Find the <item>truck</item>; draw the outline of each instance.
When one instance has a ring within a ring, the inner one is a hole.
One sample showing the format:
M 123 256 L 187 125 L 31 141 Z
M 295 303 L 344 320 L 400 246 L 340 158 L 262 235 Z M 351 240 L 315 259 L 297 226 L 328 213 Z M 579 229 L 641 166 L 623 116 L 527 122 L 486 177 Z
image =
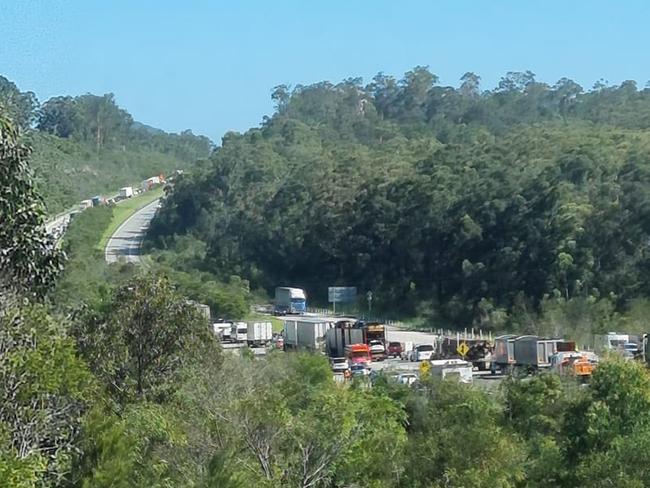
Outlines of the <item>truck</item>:
M 472 364 L 466 361 L 458 359 L 444 359 L 440 360 L 434 360 L 430 361 L 431 368 L 430 368 L 429 372 L 432 376 L 437 377 L 443 380 L 448 379 L 452 379 L 460 383 L 469 384 L 473 384 L 473 368 Z
M 347 359 L 350 366 L 361 364 L 368 365 L 372 359 L 369 346 L 366 344 L 353 344 L 345 346 L 344 357 Z
M 228 342 L 231 340 L 232 326 L 232 322 L 216 322 L 212 324 L 215 335 L 219 338 L 220 341 L 224 342 Z
M 238 322 L 233 322 L 231 328 L 231 341 L 239 343 L 248 342 L 248 323 L 240 321 Z
M 142 181 L 141 186 L 144 191 L 148 191 L 149 190 L 155 186 L 161 184 L 163 180 L 160 176 L 153 176 Z
M 120 188 L 119 193 L 119 197 L 123 199 L 131 198 L 133 195 L 133 188 L 130 186 L 126 186 L 128 187 L 124 187 Z
M 513 341 L 514 363 L 516 367 L 530 369 L 549 368 L 551 365 L 551 357 L 557 353 L 557 339 L 547 339 L 532 335 L 519 336 Z
M 571 376 L 581 381 L 587 381 L 592 374 L 598 362 L 598 358 L 593 352 L 571 350 L 567 351 L 559 351 L 550 358 L 551 370 L 560 375 L 567 376 Z
M 386 343 L 385 326 L 377 322 L 365 322 L 359 321 L 354 325 L 363 331 L 364 338 L 363 342 L 369 346 L 371 355 L 373 361 L 381 361 L 387 358 L 386 349 Z
M 193 305 L 199 314 L 206 320 L 208 324 L 211 323 L 211 312 L 210 307 L 206 304 L 202 304 L 192 300 L 186 300 L 187 305 Z
M 250 346 L 264 346 L 273 339 L 272 323 L 267 321 L 253 321 L 247 323 L 247 344 Z
M 630 342 L 630 336 L 627 334 L 623 334 L 615 332 L 609 332 L 605 334 L 598 334 L 594 336 L 594 351 L 597 353 L 610 352 L 624 349 L 623 348 L 626 343 Z
M 490 369 L 492 359 L 493 345 L 489 340 L 478 337 L 465 337 L 458 333 L 456 336 L 441 336 L 436 340 L 437 352 L 435 355 L 438 359 L 462 359 L 470 362 L 481 371 Z M 465 355 L 461 357 L 458 348 L 463 342 L 468 348 Z
M 364 343 L 363 329 L 353 327 L 353 322 L 349 321 L 338 321 L 326 333 L 326 349 L 329 357 L 343 357 L 345 353 L 345 347 L 352 344 L 360 344 Z
M 316 352 L 324 352 L 326 345 L 326 332 L 334 326 L 333 322 L 324 318 L 300 318 L 298 319 L 289 319 L 284 321 L 283 334 L 283 350 L 300 349 Z
M 500 370 L 511 370 L 514 366 L 515 362 L 514 353 L 514 341 L 517 336 L 510 334 L 495 337 L 494 344 L 494 350 L 492 356 L 491 369 L 494 374 L 498 368 Z
M 105 200 L 104 201 L 104 197 L 98 195 L 91 198 L 92 206 L 95 207 L 103 205 Z
M 84 210 L 93 206 L 93 202 L 92 199 L 81 200 L 79 207 L 80 210 Z
M 275 290 L 274 314 L 278 315 L 297 314 L 304 314 L 306 311 L 306 295 L 303 289 L 288 287 L 277 287 Z
M 341 357 L 347 345 L 356 344 L 364 344 L 368 346 L 373 361 L 380 361 L 386 359 L 387 355 L 386 350 L 385 328 L 384 325 L 376 322 L 368 323 L 360 321 L 344 320 L 335 323 L 333 328 L 328 331 L 326 337 L 327 352 L 330 357 Z

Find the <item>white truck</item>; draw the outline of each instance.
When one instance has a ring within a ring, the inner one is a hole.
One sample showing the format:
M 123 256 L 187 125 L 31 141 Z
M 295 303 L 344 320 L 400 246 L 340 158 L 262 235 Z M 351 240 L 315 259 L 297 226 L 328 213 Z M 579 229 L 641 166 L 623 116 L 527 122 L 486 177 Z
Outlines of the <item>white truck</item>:
M 247 322 L 247 344 L 250 346 L 263 346 L 270 342 L 273 338 L 272 323 L 263 321 Z
M 125 199 L 130 198 L 133 196 L 133 188 L 130 186 L 126 186 L 128 187 L 124 187 L 120 188 L 119 192 L 119 196 L 121 199 Z
M 441 360 L 434 360 L 430 361 L 431 368 L 430 371 L 432 376 L 442 379 L 452 379 L 460 383 L 471 384 L 473 383 L 473 367 L 471 363 L 458 359 L 445 359 Z
M 215 335 L 219 338 L 219 340 L 223 342 L 227 342 L 231 340 L 232 326 L 232 322 L 216 322 L 212 324 Z
M 248 324 L 245 322 L 233 322 L 231 328 L 231 339 L 233 342 L 242 343 L 248 341 Z
M 297 314 L 304 314 L 306 311 L 306 295 L 303 289 L 287 287 L 277 287 L 275 290 L 274 314 L 278 315 Z
M 285 320 L 283 333 L 285 350 L 292 349 L 303 349 L 311 351 L 325 351 L 326 335 L 328 330 L 334 327 L 334 322 L 326 319 L 318 318 L 302 318 L 293 320 L 289 319 Z

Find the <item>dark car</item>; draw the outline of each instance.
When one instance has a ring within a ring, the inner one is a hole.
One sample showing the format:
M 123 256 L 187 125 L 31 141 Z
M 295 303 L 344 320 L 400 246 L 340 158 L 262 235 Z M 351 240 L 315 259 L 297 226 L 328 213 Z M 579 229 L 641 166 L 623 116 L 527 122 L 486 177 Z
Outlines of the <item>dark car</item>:
M 387 356 L 390 357 L 401 357 L 403 351 L 402 344 L 399 342 L 389 342 L 387 350 Z

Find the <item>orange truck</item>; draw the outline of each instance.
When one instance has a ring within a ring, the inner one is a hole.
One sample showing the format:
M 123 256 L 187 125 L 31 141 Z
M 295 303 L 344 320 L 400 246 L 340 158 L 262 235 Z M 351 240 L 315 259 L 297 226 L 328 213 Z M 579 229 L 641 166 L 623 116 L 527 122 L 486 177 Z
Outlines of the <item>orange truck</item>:
M 369 346 L 366 344 L 362 344 L 353 344 L 345 346 L 345 356 L 348 361 L 350 365 L 357 364 L 366 363 L 370 363 L 372 359 Z
M 588 379 L 592 374 L 597 363 L 597 359 L 593 353 L 576 351 L 563 351 L 555 354 L 551 359 L 551 368 L 560 375 L 566 375 L 573 376 L 580 379 Z

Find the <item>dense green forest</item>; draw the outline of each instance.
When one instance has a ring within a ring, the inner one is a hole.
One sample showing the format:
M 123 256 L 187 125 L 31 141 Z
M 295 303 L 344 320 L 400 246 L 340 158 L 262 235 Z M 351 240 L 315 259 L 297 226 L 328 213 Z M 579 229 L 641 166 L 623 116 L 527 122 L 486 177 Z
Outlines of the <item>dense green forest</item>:
M 536 318 L 540 311 L 563 309 L 564 315 L 584 316 L 584 309 L 598 306 L 597 321 L 585 327 L 606 328 L 608 320 L 645 308 L 644 299 L 649 296 L 650 192 L 650 92 L 629 81 L 617 86 L 598 84 L 588 91 L 567 78 L 550 85 L 537 81 L 532 73 L 508 73 L 493 90 L 481 90 L 479 76 L 467 72 L 458 87 L 441 86 L 428 68 L 416 67 L 400 80 L 379 73 L 368 85 L 354 77 L 338 84 L 322 83 L 292 88 L 280 86 L 273 91 L 276 113 L 244 134 L 228 133 L 203 170 L 182 180 L 152 226 L 152 245 L 183 255 L 183 264 L 225 276 L 235 274 L 268 291 L 280 283 L 306 287 L 313 301 L 325 303 L 327 285 L 347 285 L 374 292 L 376 308 L 389 315 L 425 317 L 427 324 L 529 330 L 541 327 Z
M 174 170 L 191 168 L 197 160 L 206 158 L 212 150 L 212 143 L 207 137 L 193 135 L 190 130 L 177 134 L 169 134 L 134 121 L 131 115 L 117 105 L 112 94 L 100 96 L 88 94 L 75 97 L 68 96 L 54 97 L 40 104 L 33 92 L 23 92 L 13 83 L 0 75 L 0 107 L 22 130 L 33 151 L 31 164 L 36 176 L 39 190 L 45 201 L 49 213 L 56 213 L 96 194 L 115 192 L 122 186 L 139 183 L 145 178 L 162 173 L 166 174 Z

